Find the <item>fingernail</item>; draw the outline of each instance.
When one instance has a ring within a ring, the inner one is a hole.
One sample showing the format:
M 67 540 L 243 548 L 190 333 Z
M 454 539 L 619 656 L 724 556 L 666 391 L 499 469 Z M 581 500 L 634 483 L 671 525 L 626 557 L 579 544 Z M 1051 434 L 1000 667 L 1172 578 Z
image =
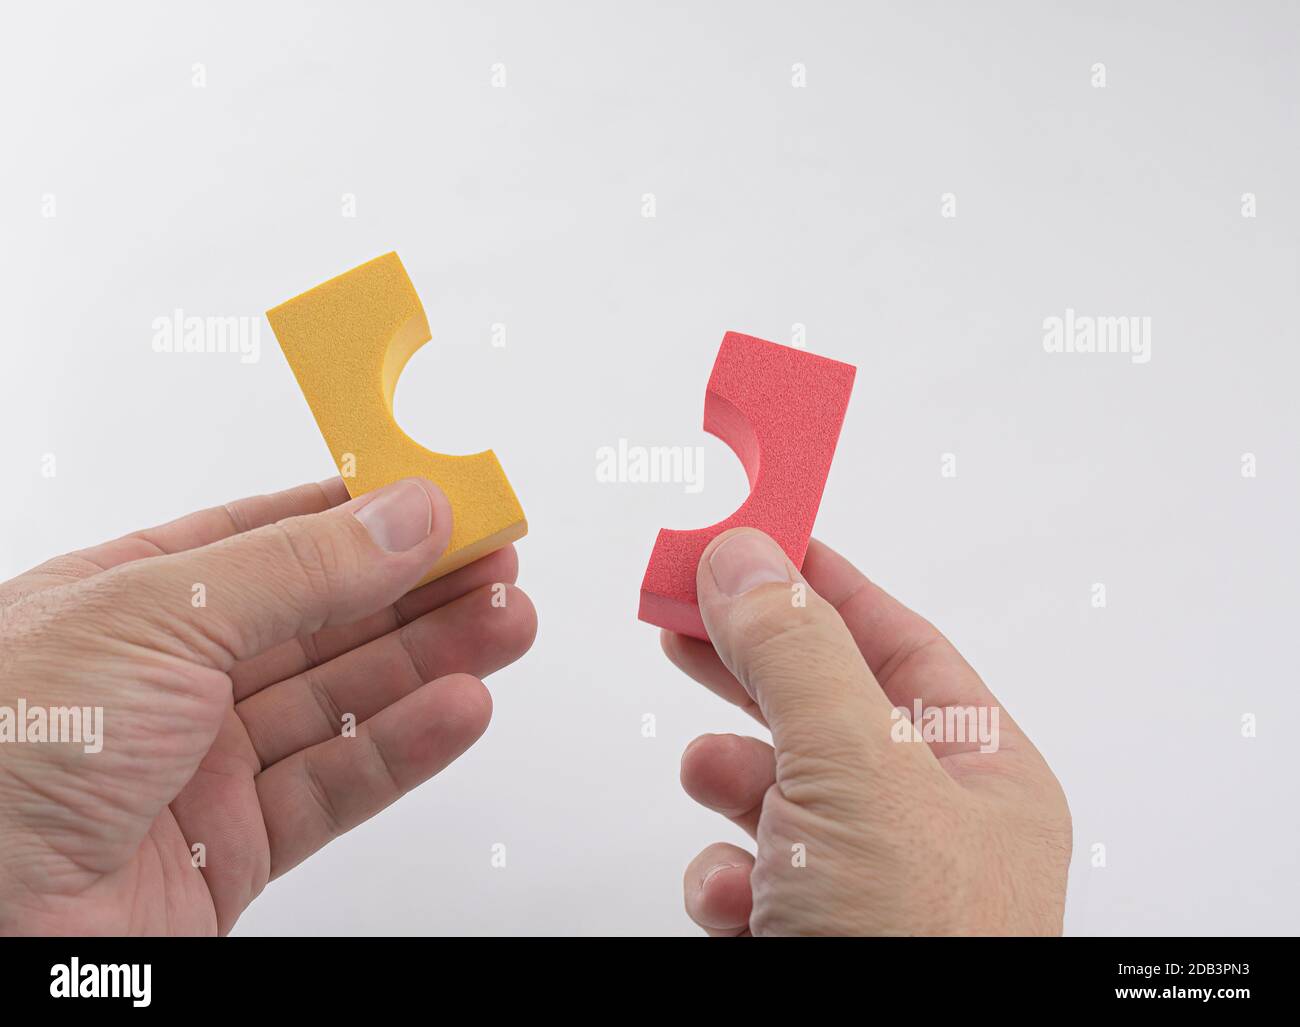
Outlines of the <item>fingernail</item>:
M 428 537 L 432 528 L 433 511 L 429 496 L 425 489 L 416 482 L 403 480 L 380 490 L 371 501 L 363 505 L 353 514 L 364 526 L 374 542 L 388 552 L 403 552 L 415 547 Z
M 714 866 L 707 872 L 701 881 L 699 890 L 703 891 L 708 885 L 711 880 L 720 873 L 727 870 L 739 868 L 739 864 L 733 863 L 723 863 Z
M 739 532 L 725 540 L 710 555 L 710 568 L 716 584 L 724 595 L 739 596 L 760 585 L 771 583 L 789 583 L 790 579 L 785 553 L 770 538 L 756 531 Z

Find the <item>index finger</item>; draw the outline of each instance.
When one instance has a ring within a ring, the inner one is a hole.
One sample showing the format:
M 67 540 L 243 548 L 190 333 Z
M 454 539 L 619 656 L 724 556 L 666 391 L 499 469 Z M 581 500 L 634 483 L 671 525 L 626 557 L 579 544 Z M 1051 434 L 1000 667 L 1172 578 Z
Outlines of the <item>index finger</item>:
M 342 479 L 337 477 L 320 482 L 303 484 L 273 494 L 255 495 L 195 512 L 155 527 L 141 530 L 115 540 L 53 558 L 0 586 L 0 608 L 28 595 L 89 577 L 119 565 L 143 558 L 187 551 L 290 517 L 321 512 L 347 501 L 349 496 Z
M 892 704 L 912 712 L 918 700 L 924 707 L 1002 707 L 974 670 L 934 625 L 880 588 L 842 556 L 815 538 L 808 548 L 802 572 L 813 589 L 837 609 L 874 676 Z M 722 662 L 710 643 L 665 631 L 663 639 L 664 651 L 678 668 L 725 699 L 762 719 L 749 695 Z M 1009 716 L 1005 716 L 1001 745 L 1005 750 L 1025 738 Z M 936 745 L 939 755 L 961 746 Z

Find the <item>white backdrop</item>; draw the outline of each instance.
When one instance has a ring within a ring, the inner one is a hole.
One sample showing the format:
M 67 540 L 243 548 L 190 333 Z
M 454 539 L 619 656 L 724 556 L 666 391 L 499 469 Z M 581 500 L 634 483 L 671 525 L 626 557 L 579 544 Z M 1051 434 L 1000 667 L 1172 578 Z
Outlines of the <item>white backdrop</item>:
M 485 738 L 450 770 L 269 888 L 238 925 L 238 933 L 695 933 L 681 909 L 680 871 L 699 847 L 741 833 L 685 798 L 676 780 L 680 752 L 695 734 L 752 727 L 750 721 L 670 669 L 636 610 L 638 585 L 657 528 L 712 524 L 740 504 L 746 486 L 738 460 L 700 428 L 705 381 L 725 329 L 787 342 L 801 323 L 809 347 L 860 369 L 816 533 L 950 634 L 1051 762 L 1069 797 L 1077 837 L 1066 928 L 1081 933 L 1289 932 L 1298 926 L 1294 631 L 1299 611 L 1297 524 L 1297 7 L 1284 3 L 872 4 L 222 4 L 26 4 L 7 11 L 0 39 L 0 281 L 5 319 L 0 417 L 7 448 L 0 573 L 226 499 L 329 475 L 329 456 L 266 324 L 259 358 L 153 352 L 153 319 L 172 315 L 250 316 L 367 259 L 396 248 L 421 292 L 436 338 L 413 358 L 398 387 L 397 417 L 413 437 L 442 452 L 495 448 L 529 515 L 520 582 L 539 606 L 540 638 L 528 658 L 490 679 L 496 714 Z M 1152 318 L 1151 359 L 1044 352 L 1043 319 L 1065 312 Z M 595 452 L 617 442 L 705 447 L 705 488 L 597 482 Z M 506 868 L 491 867 L 492 844 L 507 845 Z

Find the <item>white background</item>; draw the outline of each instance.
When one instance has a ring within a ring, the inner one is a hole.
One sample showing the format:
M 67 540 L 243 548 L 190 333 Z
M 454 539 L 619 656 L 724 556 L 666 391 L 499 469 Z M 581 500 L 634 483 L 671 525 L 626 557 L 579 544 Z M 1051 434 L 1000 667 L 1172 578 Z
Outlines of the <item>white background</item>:
M 751 729 L 751 722 L 672 670 L 636 610 L 639 581 L 657 528 L 709 525 L 737 507 L 746 489 L 739 462 L 700 428 L 705 381 L 725 329 L 786 342 L 805 323 L 809 348 L 860 368 L 816 533 L 948 632 L 1043 751 L 1067 790 L 1076 834 L 1066 928 L 1077 933 L 1285 932 L 1297 929 L 1297 556 L 1297 9 L 1293 4 L 426 4 L 223 4 L 16 4 L 0 34 L 0 185 L 4 479 L 0 574 L 215 502 L 328 476 L 331 461 L 267 325 L 255 365 L 225 355 L 153 353 L 152 319 L 172 313 L 249 317 L 373 256 L 396 248 L 421 294 L 435 334 L 400 379 L 396 413 L 409 434 L 437 451 L 496 450 L 529 515 L 520 580 L 540 609 L 540 638 L 527 659 L 490 679 L 496 717 L 485 738 L 451 769 L 268 889 L 238 924 L 239 933 L 695 933 L 681 910 L 680 871 L 700 847 L 741 833 L 685 798 L 676 781 L 680 751 L 699 732 Z M 1044 353 L 1042 320 L 1069 307 L 1082 314 L 1151 316 L 1153 359 Z M 707 487 L 596 483 L 595 451 L 622 438 L 635 445 L 703 445 Z M 957 478 L 940 477 L 941 454 L 956 454 Z M 1258 218 L 1240 216 L 1244 192 L 1257 194 Z M 496 842 L 509 846 L 505 870 L 488 862 Z M 642 218 L 642 193 L 656 194 L 657 218 Z M 492 323 L 507 325 L 504 349 L 489 345 Z M 945 192 L 956 194 L 957 218 L 939 216 Z M 1258 478 L 1241 477 L 1245 452 L 1257 455 Z M 43 454 L 57 454 L 57 477 L 40 476 Z M 791 88 L 794 63 L 806 65 L 807 88 Z M 1091 87 L 1094 63 L 1106 64 L 1107 88 Z M 1245 713 L 1258 718 L 1258 738 L 1241 737 Z M 643 714 L 657 717 L 657 738 L 641 737 Z

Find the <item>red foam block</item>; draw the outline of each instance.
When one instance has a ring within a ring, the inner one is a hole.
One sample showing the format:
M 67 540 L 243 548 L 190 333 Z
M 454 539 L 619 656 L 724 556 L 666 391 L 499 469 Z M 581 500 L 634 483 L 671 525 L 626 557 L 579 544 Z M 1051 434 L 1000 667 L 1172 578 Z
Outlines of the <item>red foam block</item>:
M 740 526 L 759 528 L 779 543 L 796 566 L 802 566 L 851 393 L 856 368 L 848 364 L 730 331 L 723 340 L 707 387 L 703 428 L 728 444 L 741 460 L 750 484 L 751 494 L 732 516 L 710 527 L 690 531 L 660 530 L 641 587 L 639 619 L 696 638 L 707 639 L 697 604 L 696 577 L 698 563 L 709 542 L 723 531 Z

